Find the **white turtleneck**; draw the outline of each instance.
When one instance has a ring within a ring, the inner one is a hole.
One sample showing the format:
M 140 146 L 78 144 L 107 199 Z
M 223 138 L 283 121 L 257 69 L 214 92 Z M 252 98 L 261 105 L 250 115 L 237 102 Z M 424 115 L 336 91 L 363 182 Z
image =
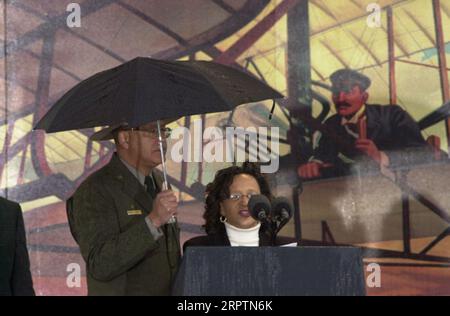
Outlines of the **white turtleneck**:
M 245 229 L 238 228 L 226 222 L 225 221 L 225 226 L 227 235 L 230 242 L 231 246 L 259 246 L 259 231 L 261 224 L 259 223 L 255 226 L 251 228 Z

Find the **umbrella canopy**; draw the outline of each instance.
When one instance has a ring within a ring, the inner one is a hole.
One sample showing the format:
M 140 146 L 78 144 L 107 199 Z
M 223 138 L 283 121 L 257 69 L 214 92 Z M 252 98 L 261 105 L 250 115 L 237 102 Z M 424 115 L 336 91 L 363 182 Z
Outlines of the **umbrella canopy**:
M 207 113 L 229 111 L 241 104 L 283 97 L 280 93 L 252 76 L 239 70 L 213 62 L 201 61 L 165 61 L 143 57 L 139 57 L 117 67 L 99 73 L 83 81 L 71 89 L 60 99 L 53 106 L 36 125 L 34 129 L 43 129 L 48 132 L 54 132 L 125 123 L 132 128 L 153 121 L 177 117 Z

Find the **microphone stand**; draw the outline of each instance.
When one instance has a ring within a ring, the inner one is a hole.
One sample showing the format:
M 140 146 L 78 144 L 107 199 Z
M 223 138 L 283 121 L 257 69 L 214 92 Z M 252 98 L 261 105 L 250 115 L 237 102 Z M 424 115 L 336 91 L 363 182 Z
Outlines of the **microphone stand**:
M 280 221 L 273 219 L 271 221 L 271 231 L 270 229 L 271 237 L 271 244 L 272 246 L 276 246 L 276 239 L 278 234 L 281 230 L 286 224 L 290 219 L 291 218 L 288 218 Z
M 276 220 L 271 219 L 270 223 L 271 227 L 270 229 L 271 241 L 271 246 L 276 246 L 276 239 L 278 231 L 277 228 L 278 225 Z
M 265 229 L 261 230 L 265 232 L 267 231 L 270 238 L 270 245 L 272 246 L 274 245 L 275 237 L 275 233 L 276 225 L 270 217 L 266 216 L 266 213 L 262 213 L 265 215 L 261 217 L 261 213 L 258 217 L 258 219 L 261 223 Z

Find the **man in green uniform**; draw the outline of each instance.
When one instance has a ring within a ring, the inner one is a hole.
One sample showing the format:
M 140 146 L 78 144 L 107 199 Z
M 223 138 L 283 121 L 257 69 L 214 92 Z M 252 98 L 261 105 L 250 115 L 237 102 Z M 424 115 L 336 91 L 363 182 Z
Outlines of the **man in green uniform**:
M 177 270 L 180 258 L 179 229 L 173 216 L 176 214 L 178 203 L 176 196 L 171 190 L 163 190 L 163 182 L 162 173 L 155 168 L 162 163 L 157 134 L 156 123 L 150 123 L 138 128 L 113 127 L 101 132 L 97 139 L 115 138 L 116 150 L 110 162 L 83 182 L 67 203 L 68 216 L 72 233 L 78 244 L 86 264 L 88 295 L 170 295 L 171 284 Z M 163 127 L 163 137 L 167 138 L 170 130 Z

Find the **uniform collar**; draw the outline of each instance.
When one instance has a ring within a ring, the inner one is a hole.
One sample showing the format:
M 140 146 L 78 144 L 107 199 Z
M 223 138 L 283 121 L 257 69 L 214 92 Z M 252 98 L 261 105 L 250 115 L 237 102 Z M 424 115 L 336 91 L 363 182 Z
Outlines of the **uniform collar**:
M 114 178 L 116 180 L 120 182 L 123 191 L 134 200 L 147 212 L 151 210 L 152 208 L 153 201 L 150 195 L 146 192 L 145 187 L 139 180 L 136 176 L 136 173 L 129 169 L 115 152 L 108 166 L 109 171 Z
M 145 178 L 146 176 L 137 169 L 118 156 L 118 157 L 120 160 L 130 172 L 134 175 L 141 185 L 145 186 Z M 151 171 L 150 174 L 151 176 Z

